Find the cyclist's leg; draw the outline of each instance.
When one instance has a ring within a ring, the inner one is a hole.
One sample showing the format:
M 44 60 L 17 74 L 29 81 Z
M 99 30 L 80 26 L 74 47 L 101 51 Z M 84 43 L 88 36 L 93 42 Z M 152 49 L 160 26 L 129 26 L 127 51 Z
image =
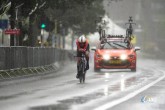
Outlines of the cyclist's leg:
M 80 58 L 78 57 L 77 60 L 77 73 L 76 78 L 79 78 L 79 68 Z M 79 52 L 77 52 L 77 56 L 81 56 L 80 55 L 82 54 Z
M 80 58 L 78 58 L 77 61 L 77 73 L 76 78 L 79 78 L 79 68 Z
M 89 68 L 89 53 L 90 52 L 86 51 L 86 59 L 87 63 L 86 66 L 86 70 L 90 69 Z

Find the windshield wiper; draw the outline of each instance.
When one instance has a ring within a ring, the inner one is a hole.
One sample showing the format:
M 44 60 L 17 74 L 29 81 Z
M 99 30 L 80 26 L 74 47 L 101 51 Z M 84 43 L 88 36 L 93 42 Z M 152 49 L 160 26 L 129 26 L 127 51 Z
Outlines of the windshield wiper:
M 114 44 L 124 48 L 128 48 L 124 46 L 116 43 L 112 43 Z
M 113 45 L 108 42 L 107 42 L 109 45 L 116 49 L 119 49 L 117 47 Z

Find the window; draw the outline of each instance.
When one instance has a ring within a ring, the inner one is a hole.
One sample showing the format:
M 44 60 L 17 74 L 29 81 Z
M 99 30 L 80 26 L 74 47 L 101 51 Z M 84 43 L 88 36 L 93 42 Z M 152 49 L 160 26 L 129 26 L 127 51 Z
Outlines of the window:
M 124 42 L 107 42 L 105 43 L 100 45 L 100 49 L 130 49 L 131 47 L 132 46 L 128 43 Z

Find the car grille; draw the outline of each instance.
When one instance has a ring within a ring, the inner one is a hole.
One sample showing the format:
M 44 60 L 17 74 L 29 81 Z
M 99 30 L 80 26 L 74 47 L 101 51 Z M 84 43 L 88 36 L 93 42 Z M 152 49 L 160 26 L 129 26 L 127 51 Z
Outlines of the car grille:
M 119 59 L 110 59 L 112 60 L 104 61 L 106 60 L 101 61 L 101 65 L 104 66 L 129 66 L 130 64 L 128 60 L 125 60 L 123 61 Z
M 116 60 L 120 58 L 121 57 L 116 56 L 112 56 L 114 57 L 111 57 L 111 59 Z

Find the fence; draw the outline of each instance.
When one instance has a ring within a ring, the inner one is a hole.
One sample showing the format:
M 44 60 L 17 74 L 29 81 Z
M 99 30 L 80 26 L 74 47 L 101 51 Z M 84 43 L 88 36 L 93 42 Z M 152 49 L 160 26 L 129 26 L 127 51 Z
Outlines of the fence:
M 41 66 L 53 64 L 53 63 L 58 62 L 69 60 L 72 60 L 73 58 L 73 56 L 71 52 L 64 50 L 54 48 L 50 48 L 32 47 L 0 47 L 0 70 L 4 70 L 20 68 L 36 67 Z

